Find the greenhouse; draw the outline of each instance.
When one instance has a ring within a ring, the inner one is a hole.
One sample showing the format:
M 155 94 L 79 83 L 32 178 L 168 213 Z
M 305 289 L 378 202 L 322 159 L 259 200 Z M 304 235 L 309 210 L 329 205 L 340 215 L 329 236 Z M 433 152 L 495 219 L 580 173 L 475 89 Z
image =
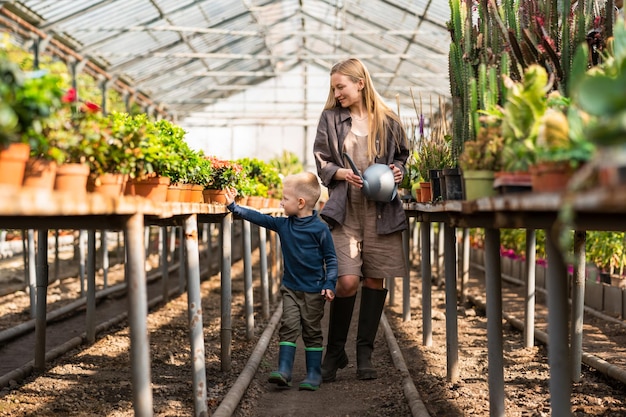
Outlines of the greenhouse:
M 0 0 L 0 358 L 0 416 L 104 415 L 109 416 L 345 416 L 611 416 L 626 415 L 626 146 L 626 29 L 623 0 Z

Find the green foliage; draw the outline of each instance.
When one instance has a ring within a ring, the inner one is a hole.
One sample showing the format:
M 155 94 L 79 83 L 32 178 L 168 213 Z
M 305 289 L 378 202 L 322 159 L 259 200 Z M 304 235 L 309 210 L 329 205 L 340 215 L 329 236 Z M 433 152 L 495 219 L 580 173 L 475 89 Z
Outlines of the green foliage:
M 0 49 L 0 146 L 5 146 L 10 143 L 21 142 L 30 143 L 31 137 L 36 139 L 40 138 L 43 130 L 43 122 L 52 115 L 61 104 L 62 91 L 60 85 L 60 80 L 57 76 L 44 71 L 26 73 L 15 63 L 10 60 L 4 51 Z
M 239 159 L 234 161 L 240 165 L 247 180 L 242 190 L 242 194 L 251 196 L 272 197 L 280 198 L 282 187 L 282 180 L 279 172 L 277 168 L 271 164 L 256 158 L 246 158 Z
M 443 139 L 424 139 L 420 142 L 417 154 L 417 160 L 416 164 L 420 177 L 425 181 L 429 181 L 430 177 L 429 170 L 436 169 L 440 169 L 452 167 L 454 162 L 452 157 L 451 146 L 451 138 L 448 136 Z
M 218 158 L 214 156 L 207 157 L 211 163 L 212 170 L 212 174 L 205 188 L 208 189 L 217 189 L 234 188 L 239 190 L 246 176 L 241 165 L 235 162 Z
M 576 105 L 590 116 L 588 124 L 584 127 L 584 134 L 594 143 L 605 146 L 621 144 L 626 141 L 626 84 L 626 26 L 624 21 L 621 17 L 616 24 L 613 40 L 604 55 L 604 60 L 599 66 L 592 69 L 574 86 L 574 100 Z
M 268 163 L 277 169 L 280 175 L 284 177 L 288 175 L 298 173 L 304 171 L 303 165 L 296 154 L 285 150 L 282 154 L 270 160 Z

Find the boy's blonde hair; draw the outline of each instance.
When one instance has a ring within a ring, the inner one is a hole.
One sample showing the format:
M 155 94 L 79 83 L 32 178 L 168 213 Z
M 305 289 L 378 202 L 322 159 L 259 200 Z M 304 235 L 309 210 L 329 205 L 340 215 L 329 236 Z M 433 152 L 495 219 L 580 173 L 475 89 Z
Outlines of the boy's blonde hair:
M 288 186 L 293 187 L 298 198 L 303 198 L 307 207 L 312 208 L 315 206 L 321 195 L 321 189 L 319 181 L 316 175 L 310 172 L 301 172 L 303 173 L 292 174 L 285 177 L 283 181 L 283 187 Z

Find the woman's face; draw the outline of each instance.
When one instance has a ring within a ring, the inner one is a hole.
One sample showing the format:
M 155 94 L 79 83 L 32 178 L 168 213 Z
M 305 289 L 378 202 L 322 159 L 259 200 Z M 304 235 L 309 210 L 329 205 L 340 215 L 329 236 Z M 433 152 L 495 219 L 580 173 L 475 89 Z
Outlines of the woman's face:
M 338 73 L 331 74 L 331 88 L 334 94 L 335 99 L 340 103 L 342 107 L 347 108 L 362 102 L 362 96 L 363 80 L 360 79 L 357 83 L 353 82 L 351 78 L 345 75 Z

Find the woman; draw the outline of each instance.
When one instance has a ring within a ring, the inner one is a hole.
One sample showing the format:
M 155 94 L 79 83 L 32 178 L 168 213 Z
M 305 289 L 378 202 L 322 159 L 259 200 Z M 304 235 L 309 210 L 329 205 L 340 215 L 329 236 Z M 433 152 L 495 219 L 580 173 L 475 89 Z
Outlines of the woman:
M 322 367 L 322 379 L 326 382 L 335 380 L 337 369 L 347 367 L 348 358 L 344 349 L 359 283 L 362 287 L 357 336 L 357 379 L 376 379 L 378 374 L 370 361 L 375 338 L 387 293 L 383 286 L 385 278 L 406 276 L 401 233 L 407 228 L 406 216 L 398 196 L 388 203 L 369 201 L 361 191 L 363 184 L 361 178 L 350 169 L 343 157 L 344 152 L 351 156 L 361 173 L 372 163 L 386 164 L 392 169 L 395 183 L 400 183 L 405 173 L 405 163 L 409 154 L 407 140 L 399 118 L 382 100 L 375 89 L 367 69 L 360 60 L 352 58 L 335 64 L 330 71 L 330 90 L 326 104 L 319 121 L 314 147 L 318 175 L 329 191 L 329 198 L 320 214 L 331 228 L 338 261 L 338 278 L 335 301 L 331 302 L 327 348 Z

